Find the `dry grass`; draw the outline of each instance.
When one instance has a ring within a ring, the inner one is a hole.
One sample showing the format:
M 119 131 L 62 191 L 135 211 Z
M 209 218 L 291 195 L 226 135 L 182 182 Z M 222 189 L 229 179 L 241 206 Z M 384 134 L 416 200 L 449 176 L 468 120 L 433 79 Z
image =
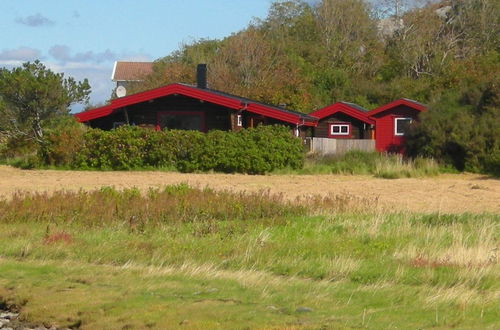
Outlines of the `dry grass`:
M 292 200 L 298 197 L 316 195 L 326 196 L 330 194 L 338 196 L 350 195 L 360 199 L 376 200 L 379 207 L 393 211 L 460 213 L 469 212 L 478 213 L 487 212 L 500 213 L 500 181 L 482 176 L 466 174 L 454 175 L 448 174 L 431 178 L 386 180 L 366 176 L 320 175 L 270 175 L 262 176 L 211 174 L 186 174 L 163 172 L 87 172 L 40 170 L 25 171 L 5 166 L 0 166 L 0 196 L 9 198 L 18 191 L 39 192 L 52 192 L 64 189 L 74 191 L 82 189 L 87 191 L 99 189 L 104 186 L 113 186 L 118 190 L 135 187 L 145 193 L 151 188 L 161 188 L 165 185 L 179 184 L 183 183 L 202 188 L 209 187 L 215 190 L 224 190 L 236 192 L 256 192 L 269 189 L 272 194 L 283 194 L 283 199 Z

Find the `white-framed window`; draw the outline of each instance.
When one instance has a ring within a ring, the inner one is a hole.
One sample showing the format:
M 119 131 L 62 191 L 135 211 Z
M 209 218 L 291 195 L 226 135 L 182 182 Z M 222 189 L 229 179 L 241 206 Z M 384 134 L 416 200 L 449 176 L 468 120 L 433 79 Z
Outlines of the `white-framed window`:
M 399 136 L 404 136 L 409 126 L 412 122 L 412 118 L 395 118 L 394 121 L 394 135 Z
M 350 135 L 350 125 L 348 124 L 331 124 L 330 127 L 330 135 Z
M 242 127 L 242 115 L 238 114 L 237 117 L 237 125 L 238 127 Z

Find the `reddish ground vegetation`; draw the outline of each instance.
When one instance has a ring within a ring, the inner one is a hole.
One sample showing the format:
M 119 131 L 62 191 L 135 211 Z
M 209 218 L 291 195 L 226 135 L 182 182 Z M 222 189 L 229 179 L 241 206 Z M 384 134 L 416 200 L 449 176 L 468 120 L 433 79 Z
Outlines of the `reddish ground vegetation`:
M 72 243 L 73 239 L 71 235 L 67 233 L 63 232 L 58 232 L 54 233 L 48 234 L 44 237 L 43 242 L 46 245 L 50 245 L 60 243 L 68 244 Z

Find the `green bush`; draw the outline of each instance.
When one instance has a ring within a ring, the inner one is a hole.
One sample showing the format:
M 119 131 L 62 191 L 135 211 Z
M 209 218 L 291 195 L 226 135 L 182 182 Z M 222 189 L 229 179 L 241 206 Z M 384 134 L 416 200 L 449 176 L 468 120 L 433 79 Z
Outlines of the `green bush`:
M 21 158 L 25 156 L 30 156 L 37 153 L 37 146 L 35 142 L 31 139 L 25 137 L 25 136 L 8 137 L 4 136 L 2 141 L 2 145 L 3 144 L 0 156 L 3 160 L 8 160 L 12 159 Z
M 51 123 L 51 128 L 47 130 L 46 135 L 45 144 L 39 148 L 39 156 L 44 164 L 52 166 L 67 166 L 74 163 L 77 154 L 83 145 L 83 136 L 86 130 L 85 126 L 75 121 L 74 118 L 68 116 L 61 118 L 56 122 Z
M 461 171 L 487 173 L 499 176 L 500 162 L 499 158 L 500 150 L 500 122 L 499 109 L 500 93 L 498 87 L 500 78 L 496 77 L 490 81 L 484 82 L 480 84 L 469 86 L 460 91 L 453 90 L 430 106 L 429 111 L 422 114 L 420 124 L 414 126 L 407 137 L 406 148 L 408 154 L 412 156 L 420 155 L 427 157 L 432 157 L 443 163 L 451 165 Z
M 74 128 L 54 132 L 47 138 L 50 142 L 45 150 L 44 158 L 45 164 L 83 169 L 124 170 L 147 168 L 174 168 L 182 172 L 208 171 L 213 170 L 218 172 L 260 174 L 283 168 L 302 168 L 304 160 L 304 151 L 300 140 L 292 136 L 286 127 L 278 126 L 261 126 L 253 129 L 246 129 L 236 132 L 211 131 L 206 134 L 197 131 L 169 130 L 159 132 L 133 127 L 123 127 L 110 131 L 91 129 L 75 133 Z M 67 141 L 70 136 L 74 137 L 74 141 Z

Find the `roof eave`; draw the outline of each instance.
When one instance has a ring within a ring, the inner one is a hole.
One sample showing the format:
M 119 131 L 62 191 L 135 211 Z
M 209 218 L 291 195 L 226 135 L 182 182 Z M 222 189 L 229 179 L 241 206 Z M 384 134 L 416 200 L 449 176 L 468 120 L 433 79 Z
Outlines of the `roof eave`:
M 375 121 L 367 116 L 367 113 L 361 111 L 342 102 L 338 102 L 323 108 L 315 111 L 309 114 L 309 116 L 313 116 L 318 118 L 320 120 L 324 118 L 332 115 L 336 113 L 341 112 L 349 116 L 366 123 L 371 125 L 375 124 Z
M 407 99 L 401 98 L 403 99 L 398 99 L 387 104 L 383 105 L 368 112 L 367 115 L 370 117 L 402 105 L 405 105 L 413 109 L 422 112 L 420 111 L 425 111 L 428 109 L 425 105 L 415 101 Z
M 174 94 L 178 94 L 216 104 L 235 110 L 242 110 L 241 100 L 227 96 L 223 96 L 210 91 L 189 86 L 182 84 L 171 84 L 162 87 L 130 95 L 120 98 L 112 100 L 111 104 L 98 108 L 75 114 L 75 117 L 81 122 L 85 122 L 109 115 L 115 110 L 126 106 L 140 103 L 162 97 Z M 293 124 L 299 125 L 316 126 L 315 118 L 309 118 L 277 109 L 257 103 L 248 103 L 245 108 L 247 111 L 262 115 Z

